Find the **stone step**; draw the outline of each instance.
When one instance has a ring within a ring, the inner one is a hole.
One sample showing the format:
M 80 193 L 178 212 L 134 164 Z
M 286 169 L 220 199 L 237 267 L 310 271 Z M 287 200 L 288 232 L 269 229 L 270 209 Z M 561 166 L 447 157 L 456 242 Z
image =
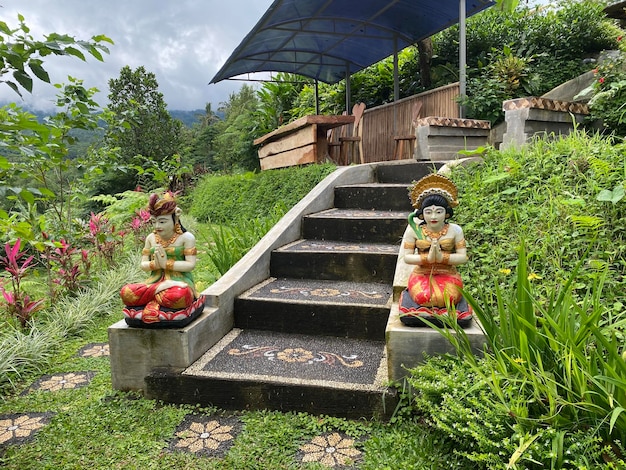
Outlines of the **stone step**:
M 270 330 L 288 333 L 302 333 L 364 339 L 383 340 L 388 315 L 392 299 L 392 284 L 331 281 L 307 279 L 270 278 L 236 298 L 234 306 L 235 327 L 247 329 Z
M 362 242 L 399 244 L 407 224 L 408 211 L 391 211 L 352 209 L 341 209 L 334 208 L 305 216 L 302 222 L 302 237 L 306 239 L 333 240 Z
M 371 184 L 348 185 L 336 187 L 335 192 L 334 204 L 336 208 L 349 209 L 363 209 L 380 210 L 403 211 L 409 213 L 412 209 L 408 194 L 407 184 L 395 184 L 369 183 Z
M 444 164 L 441 162 L 433 162 L 402 161 L 398 162 L 393 162 L 377 167 L 376 172 L 376 178 L 379 183 L 399 183 L 408 186 L 412 181 L 416 181 L 425 176 L 438 170 Z
M 388 283 L 393 279 L 399 247 L 399 244 L 383 244 L 346 242 L 327 240 L 319 240 L 301 239 L 274 251 L 271 256 L 270 275 L 274 277 L 297 278 L 301 279 L 314 277 L 321 280 L 349 280 L 355 282 L 381 282 Z
M 395 391 L 384 386 L 388 379 L 384 340 L 376 341 L 288 334 L 235 328 L 189 368 L 183 371 L 160 369 L 146 377 L 147 397 L 171 403 L 190 403 L 229 409 L 270 409 L 285 412 L 303 412 L 357 419 L 388 418 L 398 404 Z

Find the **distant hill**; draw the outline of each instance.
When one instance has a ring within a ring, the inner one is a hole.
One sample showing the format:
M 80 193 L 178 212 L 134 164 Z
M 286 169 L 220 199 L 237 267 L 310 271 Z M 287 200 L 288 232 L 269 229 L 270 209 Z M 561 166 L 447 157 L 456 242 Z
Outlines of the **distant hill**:
M 191 127 L 198 122 L 201 117 L 205 115 L 205 109 L 197 109 L 188 111 L 184 110 L 170 110 L 169 112 L 172 117 L 179 120 L 187 127 Z
M 169 112 L 172 117 L 179 120 L 187 127 L 191 127 L 198 122 L 200 117 L 202 117 L 205 113 L 205 109 L 197 109 L 193 110 L 170 110 Z M 33 114 L 37 117 L 40 122 L 46 117 L 50 115 L 51 111 L 47 111 L 35 110 L 24 107 L 24 110 L 29 112 Z M 5 105 L 8 103 L 0 103 L 0 107 Z

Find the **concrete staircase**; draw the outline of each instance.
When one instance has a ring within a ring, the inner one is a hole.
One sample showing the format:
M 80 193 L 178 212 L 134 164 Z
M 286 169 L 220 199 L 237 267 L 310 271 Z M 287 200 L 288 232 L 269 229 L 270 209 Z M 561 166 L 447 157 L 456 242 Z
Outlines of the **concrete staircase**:
M 433 170 L 432 163 L 373 166 L 374 182 L 334 186 L 334 206 L 301 217 L 301 238 L 271 250 L 269 265 L 269 276 L 233 298 L 233 329 L 189 367 L 182 371 L 173 367 L 153 369 L 145 379 L 145 391 L 148 396 L 169 402 L 210 404 L 227 409 L 273 409 L 283 411 L 300 411 L 353 418 L 386 417 L 392 413 L 397 403 L 395 391 L 386 386 L 388 379 L 385 332 L 393 300 L 393 283 L 400 242 L 411 206 L 407 194 L 407 185 Z

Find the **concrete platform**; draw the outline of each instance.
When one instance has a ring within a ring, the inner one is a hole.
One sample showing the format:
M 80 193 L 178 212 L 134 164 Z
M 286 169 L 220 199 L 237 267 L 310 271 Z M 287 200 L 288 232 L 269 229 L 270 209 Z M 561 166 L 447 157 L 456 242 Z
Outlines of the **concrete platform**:
M 389 379 L 393 381 L 400 381 L 409 375 L 407 369 L 413 368 L 424 362 L 425 357 L 429 357 L 446 354 L 457 354 L 448 340 L 437 331 L 429 327 L 408 327 L 402 324 L 399 318 L 398 304 L 394 303 L 391 309 L 386 329 L 387 355 L 388 363 Z M 484 334 L 475 317 L 470 326 L 464 329 L 476 354 L 480 355 L 486 342 Z
M 123 319 L 108 328 L 112 384 L 114 390 L 133 391 L 145 390 L 144 378 L 155 368 L 165 367 L 182 370 L 188 367 L 206 351 L 208 344 L 214 344 L 232 328 L 233 322 L 232 316 L 220 309 L 205 307 L 201 316 L 185 327 L 178 329 L 146 329 L 129 327 Z

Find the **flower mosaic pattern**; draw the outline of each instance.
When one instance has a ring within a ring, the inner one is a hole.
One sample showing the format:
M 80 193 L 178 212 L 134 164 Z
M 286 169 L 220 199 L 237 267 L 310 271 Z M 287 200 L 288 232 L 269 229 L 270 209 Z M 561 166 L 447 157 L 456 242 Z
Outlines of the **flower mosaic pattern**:
M 50 415 L 43 413 L 29 413 L 27 414 L 21 414 L 0 416 L 0 449 L 7 445 L 22 443 L 34 436 L 34 434 L 48 423 Z
M 55 391 L 80 388 L 89 384 L 95 374 L 92 372 L 70 372 L 43 376 L 31 386 L 31 390 Z
M 316 462 L 324 466 L 333 468 L 351 465 L 357 460 L 361 458 L 362 453 L 354 445 L 354 440 L 337 432 L 317 436 L 307 443 L 300 447 L 301 462 Z
M 307 242 L 309 243 L 303 243 L 298 245 L 297 248 L 304 250 L 309 249 L 344 252 L 355 251 L 368 251 L 372 252 L 395 253 L 398 251 L 397 245 L 389 246 L 377 244 L 355 244 L 323 243 Z
M 181 451 L 208 456 L 223 456 L 228 449 L 232 446 L 236 434 L 240 431 L 241 425 L 237 419 L 231 418 L 188 415 L 178 427 L 175 434 L 175 438 L 170 445 L 170 450 L 175 451 Z
M 322 297 L 330 299 L 350 298 L 351 299 L 381 299 L 384 297 L 384 293 L 377 291 L 373 291 L 369 292 L 356 290 L 340 290 L 332 288 L 319 288 L 309 289 L 305 287 L 293 287 L 279 286 L 281 287 L 269 289 L 271 294 L 297 294 L 306 297 Z
M 78 355 L 81 357 L 99 357 L 110 356 L 110 352 L 108 343 L 92 343 L 85 346 L 79 350 Z
M 264 346 L 244 345 L 241 349 L 233 348 L 228 351 L 228 354 L 232 356 L 248 356 L 252 358 L 264 358 L 271 361 L 277 360 L 290 363 L 313 364 L 320 364 L 332 366 L 341 366 L 349 368 L 358 368 L 364 365 L 363 361 L 359 360 L 357 354 L 349 355 L 341 355 L 334 353 L 321 351 L 314 353 L 312 351 L 301 348 L 277 348 L 273 346 Z

